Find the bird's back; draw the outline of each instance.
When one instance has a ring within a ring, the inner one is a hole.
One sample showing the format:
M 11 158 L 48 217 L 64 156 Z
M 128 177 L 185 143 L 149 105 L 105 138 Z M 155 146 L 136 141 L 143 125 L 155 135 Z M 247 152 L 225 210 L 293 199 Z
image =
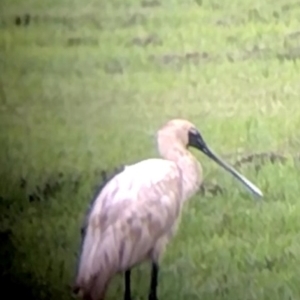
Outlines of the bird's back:
M 175 163 L 167 160 L 159 159 L 148 159 L 127 167 L 108 182 L 96 198 L 88 216 L 76 284 L 83 288 L 88 286 L 90 290 L 98 284 L 97 291 L 101 290 L 99 284 L 108 281 L 112 275 L 134 265 L 147 258 L 150 254 L 154 243 L 171 229 L 180 212 L 182 201 L 182 179 L 180 171 Z
M 113 177 L 96 197 L 93 209 L 94 213 L 98 213 L 107 207 L 122 202 L 129 200 L 133 203 L 140 200 L 139 194 L 146 189 L 148 192 L 162 183 L 167 184 L 167 182 L 179 182 L 180 176 L 179 170 L 176 164 L 171 161 L 160 159 L 147 159 L 132 165 L 126 166 L 122 172 Z

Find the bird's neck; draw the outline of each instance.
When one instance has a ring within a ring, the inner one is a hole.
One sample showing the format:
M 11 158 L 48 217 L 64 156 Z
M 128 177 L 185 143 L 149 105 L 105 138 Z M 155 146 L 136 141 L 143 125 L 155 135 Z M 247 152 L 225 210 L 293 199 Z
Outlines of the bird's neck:
M 187 200 L 195 194 L 199 189 L 202 183 L 203 176 L 202 173 L 202 168 L 200 164 L 194 156 L 185 148 L 181 146 L 177 146 L 170 149 L 165 153 L 164 158 L 175 162 L 178 166 L 181 171 L 182 175 L 183 183 L 183 201 Z

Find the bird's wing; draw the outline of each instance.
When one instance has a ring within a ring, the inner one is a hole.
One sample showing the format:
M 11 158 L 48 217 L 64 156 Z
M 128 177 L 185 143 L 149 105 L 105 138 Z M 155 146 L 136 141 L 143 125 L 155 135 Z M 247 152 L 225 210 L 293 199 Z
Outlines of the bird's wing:
M 179 213 L 181 201 L 181 175 L 177 165 L 169 161 L 158 159 L 149 159 L 133 165 L 125 167 L 125 170 L 112 179 L 103 189 L 98 196 L 95 201 L 88 220 L 88 225 L 103 232 L 110 226 L 120 227 L 129 226 L 133 220 L 138 220 L 150 226 L 157 226 L 164 230 L 164 227 L 169 225 L 168 219 L 172 219 Z M 158 235 L 161 230 L 157 230 Z
M 83 241 L 76 281 L 75 289 L 92 290 L 99 293 L 104 290 L 107 283 L 113 274 L 131 267 L 157 252 L 157 246 L 171 230 L 180 212 L 182 192 L 180 169 L 173 162 L 157 159 L 150 159 L 130 166 L 126 166 L 125 170 L 111 179 L 96 198 L 87 218 L 86 228 L 84 232 Z

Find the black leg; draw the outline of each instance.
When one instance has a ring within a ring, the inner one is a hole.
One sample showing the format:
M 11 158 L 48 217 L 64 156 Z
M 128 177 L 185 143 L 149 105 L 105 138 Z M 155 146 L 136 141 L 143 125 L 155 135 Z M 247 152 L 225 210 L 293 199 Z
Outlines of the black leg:
M 131 300 L 131 288 L 130 279 L 131 275 L 131 271 L 130 269 L 126 271 L 125 272 L 125 287 L 124 300 Z
M 151 280 L 149 293 L 148 300 L 158 300 L 157 297 L 157 289 L 158 277 L 159 267 L 157 263 L 153 262 L 152 265 L 151 276 Z

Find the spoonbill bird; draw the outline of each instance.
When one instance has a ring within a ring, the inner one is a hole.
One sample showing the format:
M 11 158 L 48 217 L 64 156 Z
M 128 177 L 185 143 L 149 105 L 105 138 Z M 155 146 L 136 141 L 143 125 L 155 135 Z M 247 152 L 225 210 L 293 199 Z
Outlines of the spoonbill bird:
M 110 282 L 114 275 L 120 273 L 124 274 L 125 283 L 124 300 L 131 300 L 131 269 L 138 264 L 148 260 L 151 264 L 151 278 L 148 296 L 148 300 L 157 300 L 157 290 L 159 267 L 159 263 L 168 241 L 173 237 L 177 229 L 180 218 L 182 207 L 185 201 L 195 194 L 202 184 L 202 167 L 195 157 L 188 151 L 188 147 L 193 147 L 201 151 L 229 172 L 240 181 L 253 193 L 259 197 L 263 196 L 262 192 L 251 182 L 222 160 L 208 147 L 197 128 L 190 121 L 179 119 L 172 119 L 157 131 L 157 148 L 162 158 L 151 158 L 126 167 L 107 182 L 95 198 L 87 215 L 83 229 L 81 250 L 73 292 L 86 300 L 103 300 Z

